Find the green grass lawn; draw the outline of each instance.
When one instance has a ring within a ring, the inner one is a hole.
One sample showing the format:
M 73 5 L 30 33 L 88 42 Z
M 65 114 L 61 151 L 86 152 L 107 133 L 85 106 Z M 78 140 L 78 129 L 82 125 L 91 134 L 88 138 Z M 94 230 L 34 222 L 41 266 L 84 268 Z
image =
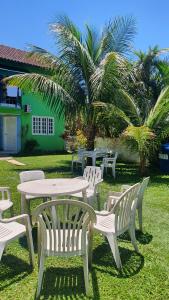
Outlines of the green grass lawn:
M 122 260 L 123 268 L 122 272 L 117 271 L 109 246 L 102 236 L 97 233 L 94 238 L 93 263 L 92 271 L 90 275 L 91 299 L 102 300 L 125 299 L 169 299 L 169 183 L 169 176 L 160 174 L 156 171 L 150 173 L 151 181 L 145 194 L 144 202 L 143 217 L 144 233 L 137 232 L 137 238 L 140 254 L 135 253 L 127 235 L 122 237 L 119 241 L 120 252 Z M 28 254 L 25 237 L 8 245 L 7 251 L 3 256 L 0 265 L 0 300 L 34 299 L 37 282 L 37 260 L 36 237 L 36 228 L 33 231 L 35 245 L 36 259 L 36 266 L 33 272 L 29 265 Z M 41 294 L 41 299 L 60 299 L 64 300 L 85 299 L 82 262 L 80 258 L 63 259 L 53 258 L 49 258 L 46 262 L 47 269 L 44 275 L 44 282 Z M 19 167 L 10 164 L 4 161 L 0 161 L 0 186 L 8 186 L 11 188 L 15 214 L 19 214 L 20 210 L 20 196 L 16 189 L 16 187 L 19 182 L 19 172 L 23 170 L 42 169 L 45 173 L 47 178 L 62 177 L 72 177 L 70 170 L 70 163 L 71 157 L 68 155 L 48 155 L 44 156 L 17 157 L 18 160 L 26 164 L 26 166 Z M 101 187 L 101 199 L 102 207 L 107 195 L 108 191 L 120 189 L 121 184 L 134 184 L 140 180 L 137 168 L 131 164 L 127 165 L 120 163 L 117 166 L 117 178 L 115 181 L 109 174 L 105 179 Z M 31 201 L 34 208 L 39 202 L 37 201 Z M 9 217 L 8 212 L 5 217 Z M 78 176 L 77 172 L 74 176 Z

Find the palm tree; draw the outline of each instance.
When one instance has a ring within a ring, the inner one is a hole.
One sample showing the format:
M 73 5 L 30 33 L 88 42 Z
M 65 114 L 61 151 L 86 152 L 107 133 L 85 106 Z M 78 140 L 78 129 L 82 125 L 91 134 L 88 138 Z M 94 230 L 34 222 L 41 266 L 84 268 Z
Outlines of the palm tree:
M 128 62 L 128 70 L 130 70 L 124 78 L 123 89 L 116 89 L 112 101 L 104 102 L 106 101 L 96 101 L 94 104 L 97 111 L 97 122 L 105 133 L 111 135 L 119 134 L 123 131 L 123 136 L 132 149 L 134 149 L 138 151 L 140 159 L 140 168 L 141 174 L 145 174 L 146 161 L 147 159 L 159 145 L 162 140 L 169 136 L 169 64 L 167 59 L 161 59 L 160 55 L 169 51 L 169 49 L 160 49 L 157 47 L 149 48 L 148 53 L 137 52 L 138 60 L 133 62 Z M 98 69 L 93 76 L 93 85 L 95 90 L 95 94 L 104 94 L 104 88 L 106 79 L 111 76 L 112 70 L 106 70 L 105 74 L 101 71 L 99 65 Z M 101 98 L 104 100 L 106 95 L 111 91 L 110 81 L 109 81 L 106 88 L 105 95 Z M 118 129 L 118 133 L 114 133 L 114 129 Z
M 55 23 L 50 26 L 50 29 L 54 34 L 56 42 L 58 55 L 54 55 L 43 49 L 35 46 L 31 47 L 30 56 L 34 57 L 45 66 L 45 70 L 43 70 L 43 74 L 30 73 L 13 76 L 7 79 L 8 84 L 20 87 L 23 91 L 33 91 L 42 95 L 45 102 L 53 108 L 60 117 L 64 113 L 66 117 L 73 116 L 76 118 L 79 113 L 83 113 L 84 120 L 87 131 L 88 148 L 94 148 L 94 141 L 97 130 L 96 116 L 93 103 L 106 97 L 106 102 L 112 102 L 117 92 L 122 90 L 128 71 L 128 64 L 126 58 L 132 47 L 132 41 L 136 31 L 135 20 L 131 17 L 118 17 L 104 26 L 102 33 L 100 35 L 91 27 L 86 24 L 84 36 L 79 30 L 75 24 L 66 16 L 61 16 Z M 103 88 L 98 94 L 98 89 L 95 90 L 96 80 L 100 81 Z
M 168 65 L 168 64 L 167 60 L 161 55 L 167 54 L 165 53 L 169 51 L 169 48 L 161 49 L 157 46 L 153 46 L 155 47 L 149 47 L 148 51 L 145 52 L 141 51 L 136 51 L 134 52 L 136 56 L 137 61 L 133 63 L 133 70 L 135 70 L 135 82 L 137 86 L 137 98 L 139 99 L 140 97 L 140 102 L 142 101 L 143 97 L 147 100 L 146 103 L 146 107 L 143 108 L 146 110 L 150 108 L 150 107 L 154 106 L 161 91 L 166 85 L 166 81 L 164 79 L 164 69 L 165 71 Z M 134 88 L 136 93 L 136 85 Z M 132 90 L 131 93 L 132 95 Z
M 123 132 L 122 136 L 130 147 L 134 150 L 138 151 L 140 159 L 140 169 L 141 175 L 144 175 L 146 168 L 146 161 L 150 156 L 154 150 L 158 148 L 162 140 L 169 137 L 169 86 L 168 86 L 162 90 L 154 106 L 150 108 L 148 113 L 143 114 L 139 106 L 137 101 L 128 94 L 123 91 L 123 99 L 127 101 L 120 101 L 114 106 L 113 104 L 101 102 L 96 102 L 95 105 L 96 109 L 99 109 L 99 113 L 97 115 L 98 123 L 102 122 L 102 123 L 106 122 L 109 126 L 111 128 L 113 124 L 113 120 L 118 118 L 119 122 L 123 121 L 125 129 Z

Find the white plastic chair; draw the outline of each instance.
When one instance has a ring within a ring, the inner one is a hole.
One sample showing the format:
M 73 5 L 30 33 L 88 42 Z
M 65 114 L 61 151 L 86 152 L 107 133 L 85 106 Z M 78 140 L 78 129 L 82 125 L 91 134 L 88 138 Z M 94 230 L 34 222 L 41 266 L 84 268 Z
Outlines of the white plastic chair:
M 45 179 L 45 175 L 43 171 L 41 170 L 33 170 L 29 171 L 26 171 L 20 172 L 19 176 L 20 178 L 20 182 L 22 183 L 30 181 Z M 26 194 L 28 195 L 25 195 L 25 198 L 28 202 L 28 208 L 30 212 L 30 200 L 35 199 L 37 199 L 37 197 L 30 195 Z M 45 198 L 44 198 L 45 200 L 47 199 Z
M 88 294 L 89 288 L 88 263 L 88 258 L 92 259 L 91 258 L 92 242 L 92 233 L 93 225 L 96 221 L 96 216 L 94 211 L 92 207 L 87 204 L 80 201 L 70 200 L 56 200 L 44 203 L 37 207 L 33 213 L 33 222 L 38 224 L 38 248 L 39 266 L 38 283 L 36 297 L 39 297 L 43 278 L 45 258 L 49 256 L 57 256 L 64 257 L 81 256 L 83 259 L 83 263 L 85 284 L 86 294 Z
M 25 214 L 7 219 L 4 219 L 0 220 L 0 261 L 4 250 L 8 243 L 22 236 L 26 235 L 29 251 L 30 264 L 34 267 L 34 252 L 32 236 L 30 223 L 29 216 Z M 21 222 L 23 224 L 21 224 L 17 222 Z
M 107 174 L 107 168 L 111 168 L 112 170 L 112 174 L 115 179 L 115 174 L 116 176 L 115 172 L 116 162 L 118 156 L 118 152 L 115 152 L 114 155 L 114 157 L 107 157 L 103 158 L 103 161 L 101 166 L 102 170 L 102 174 L 104 174 L 104 168 L 106 171 Z
M 73 173 L 74 165 L 74 163 L 77 169 L 78 165 L 79 164 L 80 164 L 83 172 L 85 165 L 85 159 L 84 155 L 85 149 L 78 149 L 78 152 L 77 153 L 73 153 L 72 156 L 72 171 Z
M 84 168 L 83 178 L 89 182 L 89 186 L 86 190 L 87 202 L 91 205 L 93 205 L 95 201 L 95 198 L 97 198 L 98 205 L 99 207 L 99 184 L 103 181 L 102 176 L 102 172 L 100 167 L 90 166 L 86 166 L 85 170 Z M 80 199 L 84 199 L 83 198 L 82 192 L 78 192 L 80 193 L 73 194 L 70 196 L 76 197 Z
M 97 219 L 97 223 L 94 225 L 94 229 L 98 231 L 107 237 L 110 246 L 115 260 L 116 265 L 118 269 L 122 267 L 117 241 L 117 237 L 123 233 L 129 231 L 132 243 L 136 252 L 138 252 L 138 248 L 136 243 L 135 232 L 135 223 L 134 221 L 137 202 L 137 196 L 140 186 L 139 182 L 125 192 L 121 196 L 115 204 L 110 212 L 96 212 Z
M 137 210 L 138 214 L 139 227 L 140 231 L 143 231 L 142 224 L 143 223 L 142 218 L 142 211 L 143 203 L 144 193 L 148 185 L 150 177 L 145 177 L 147 178 L 143 178 L 142 182 L 140 184 L 140 188 L 138 194 Z M 113 206 L 114 206 L 116 202 L 119 198 L 125 191 L 131 187 L 131 185 L 122 185 L 121 190 L 121 192 L 110 192 L 109 195 L 108 200 L 105 204 L 104 209 L 110 211 Z
M 13 213 L 13 202 L 11 200 L 11 196 L 9 187 L 0 187 L 0 219 L 1 221 L 4 211 L 5 211 L 10 208 L 11 214 L 12 217 Z

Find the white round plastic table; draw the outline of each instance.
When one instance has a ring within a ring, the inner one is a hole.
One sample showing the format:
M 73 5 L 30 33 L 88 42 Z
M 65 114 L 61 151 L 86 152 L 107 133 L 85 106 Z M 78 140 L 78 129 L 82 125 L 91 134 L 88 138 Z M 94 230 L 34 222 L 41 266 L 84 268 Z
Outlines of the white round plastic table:
M 27 201 L 25 197 L 26 195 L 30 195 L 37 198 L 46 197 L 50 197 L 51 199 L 55 199 L 60 195 L 68 195 L 76 193 L 82 192 L 84 201 L 87 202 L 87 198 L 86 191 L 89 185 L 88 181 L 81 178 L 58 178 L 56 179 L 48 179 L 36 180 L 22 183 L 17 186 L 17 190 L 21 193 L 21 213 L 29 213 L 27 203 L 26 204 Z

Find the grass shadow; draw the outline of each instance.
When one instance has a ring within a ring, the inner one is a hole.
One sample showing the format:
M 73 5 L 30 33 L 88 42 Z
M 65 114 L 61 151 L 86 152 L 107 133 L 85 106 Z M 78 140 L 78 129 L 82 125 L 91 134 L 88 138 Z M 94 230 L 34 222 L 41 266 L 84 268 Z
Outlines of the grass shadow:
M 34 226 L 32 229 L 32 236 L 33 240 L 34 252 L 36 253 L 38 252 L 37 237 L 37 227 Z M 19 238 L 19 242 L 20 246 L 29 251 L 28 248 L 27 240 L 26 236 L 21 237 Z
M 13 284 L 14 284 L 21 281 L 24 278 L 30 274 L 33 270 L 31 266 L 27 263 L 21 259 L 13 255 L 9 254 L 4 254 L 1 261 L 0 268 L 0 292 Z
M 152 239 L 153 239 L 153 235 L 152 235 L 147 232 L 144 233 L 139 230 L 136 230 L 136 238 L 139 243 L 145 245 L 151 243 Z
M 144 245 L 148 244 L 152 241 L 153 237 L 152 235 L 148 233 L 149 232 L 144 233 L 139 230 L 136 230 L 136 237 L 137 241 L 141 244 L 145 244 Z M 118 237 L 118 240 L 124 241 L 126 242 L 130 242 L 131 244 L 131 239 L 129 234 L 130 233 L 126 232 L 124 233 Z
M 41 294 L 42 299 L 56 299 L 63 300 L 67 299 L 71 300 L 82 299 L 86 299 L 84 282 L 84 278 L 83 271 L 82 267 L 71 268 L 59 268 L 51 267 L 46 270 L 44 274 L 43 283 L 42 287 Z M 100 300 L 97 282 L 97 278 L 95 273 L 92 273 L 91 276 L 92 277 L 90 281 L 90 292 L 92 296 L 92 291 L 93 289 L 93 294 L 92 298 Z
M 41 169 L 45 172 L 50 174 L 51 173 L 57 172 L 56 173 L 62 172 L 65 173 L 63 172 L 71 173 L 71 166 L 69 161 L 67 159 L 66 161 L 64 160 L 62 165 L 62 161 L 60 161 L 61 166 L 56 164 L 53 168 L 53 166 L 47 167 L 43 166 Z M 23 171 L 36 170 L 40 168 L 37 167 L 27 166 L 25 167 L 21 169 L 22 168 L 14 168 L 14 170 L 19 172 Z
M 107 273 L 114 277 L 123 278 L 128 278 L 138 274 L 143 267 L 144 265 L 144 257 L 140 254 L 139 254 L 132 250 L 125 248 L 123 248 L 119 247 L 120 255 L 123 267 L 121 271 L 117 270 L 115 262 L 109 245 L 107 242 L 103 242 L 103 243 L 95 248 L 93 252 L 93 259 L 94 267 L 98 270 L 103 273 Z

